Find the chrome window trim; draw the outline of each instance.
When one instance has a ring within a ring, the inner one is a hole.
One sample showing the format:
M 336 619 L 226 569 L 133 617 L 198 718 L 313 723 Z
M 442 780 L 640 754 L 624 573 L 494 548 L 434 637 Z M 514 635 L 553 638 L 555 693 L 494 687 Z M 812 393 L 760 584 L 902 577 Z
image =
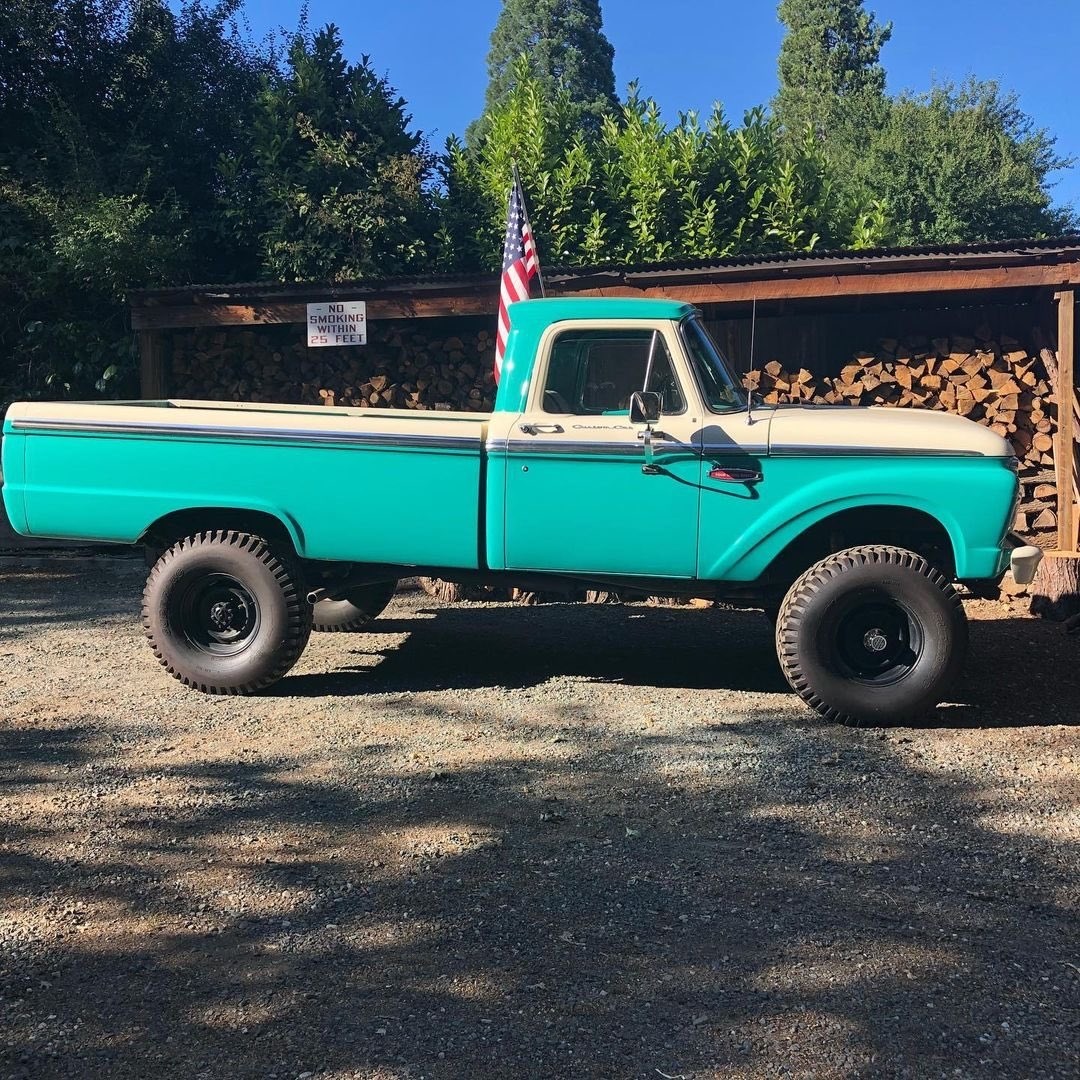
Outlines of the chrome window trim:
M 721 353 L 721 357 L 735 389 L 744 395 L 742 403 L 737 402 L 722 408 L 714 408 L 709 402 L 691 355 L 690 346 L 686 337 L 685 326 L 692 321 L 701 322 L 700 316 L 692 313 L 684 316 L 677 324 L 677 337 L 684 354 L 684 358 L 704 409 L 714 415 L 728 415 L 746 411 L 746 396 L 752 392 L 747 390 L 731 367 L 728 358 Z

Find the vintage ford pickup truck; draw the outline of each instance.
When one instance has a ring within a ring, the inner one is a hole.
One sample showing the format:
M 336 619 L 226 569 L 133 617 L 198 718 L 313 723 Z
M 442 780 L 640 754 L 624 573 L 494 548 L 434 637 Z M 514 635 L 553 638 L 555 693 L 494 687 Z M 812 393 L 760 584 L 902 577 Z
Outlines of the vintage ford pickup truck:
M 913 718 L 939 702 L 963 661 L 967 625 L 954 583 L 986 588 L 1009 570 L 1030 581 L 1039 555 L 1009 538 L 1017 491 L 1016 462 L 1006 441 L 968 420 L 940 413 L 841 407 L 766 407 L 750 402 L 692 306 L 659 299 L 553 299 L 516 303 L 494 412 L 485 415 L 170 400 L 108 403 L 16 403 L 6 413 L 3 444 L 4 502 L 15 529 L 27 535 L 146 545 L 151 563 L 141 615 L 152 649 L 171 676 L 207 693 L 252 693 L 280 679 L 301 655 L 312 629 L 356 629 L 383 610 L 399 577 L 415 574 L 540 588 L 620 588 L 677 596 L 709 596 L 772 614 L 780 664 L 793 689 L 826 717 L 854 723 Z M 349 497 L 371 492 L 422 492 L 422 498 Z

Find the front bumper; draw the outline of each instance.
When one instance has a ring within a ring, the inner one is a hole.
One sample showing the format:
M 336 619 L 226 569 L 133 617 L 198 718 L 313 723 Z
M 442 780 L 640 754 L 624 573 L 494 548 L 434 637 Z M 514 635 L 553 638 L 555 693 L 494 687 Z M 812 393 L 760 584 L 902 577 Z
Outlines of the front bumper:
M 1017 532 L 1011 532 L 1005 540 L 1004 549 L 1001 555 L 1009 560 L 1009 569 L 1017 585 L 1029 585 L 1035 578 L 1042 560 L 1042 550 L 1031 544 L 1024 543 L 1024 538 Z
M 1031 545 L 1023 545 L 1013 548 L 1009 554 L 1009 568 L 1015 582 L 1019 585 L 1024 586 L 1029 585 L 1033 582 L 1043 557 L 1043 550 Z

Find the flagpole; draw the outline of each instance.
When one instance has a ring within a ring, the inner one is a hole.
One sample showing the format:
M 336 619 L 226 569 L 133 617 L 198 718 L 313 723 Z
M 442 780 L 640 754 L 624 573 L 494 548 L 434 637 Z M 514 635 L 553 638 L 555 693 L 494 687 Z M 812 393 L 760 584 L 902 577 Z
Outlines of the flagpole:
M 521 193 L 521 203 L 526 225 L 528 226 L 533 241 L 533 245 L 536 250 L 536 271 L 542 297 L 546 297 L 546 290 L 543 275 L 541 269 L 538 249 L 536 239 L 536 235 L 532 228 L 523 191 L 521 187 L 519 172 L 515 160 L 512 164 L 513 181 L 515 186 Z

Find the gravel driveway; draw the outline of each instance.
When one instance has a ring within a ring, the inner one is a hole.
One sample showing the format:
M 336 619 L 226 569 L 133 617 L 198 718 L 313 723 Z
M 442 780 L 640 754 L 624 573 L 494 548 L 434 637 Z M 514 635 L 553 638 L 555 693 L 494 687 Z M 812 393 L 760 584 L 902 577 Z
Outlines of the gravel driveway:
M 1079 641 L 999 605 L 971 604 L 973 656 L 956 702 L 920 729 L 848 730 L 820 722 L 785 688 L 760 615 L 689 609 L 493 605 L 440 608 L 422 594 L 400 594 L 372 634 L 315 637 L 298 667 L 269 697 L 215 700 L 183 689 L 156 666 L 136 622 L 142 566 L 122 561 L 0 570 L 0 1077 L 306 1078 L 639 1077 L 1064 1077 L 1080 1075 Z

